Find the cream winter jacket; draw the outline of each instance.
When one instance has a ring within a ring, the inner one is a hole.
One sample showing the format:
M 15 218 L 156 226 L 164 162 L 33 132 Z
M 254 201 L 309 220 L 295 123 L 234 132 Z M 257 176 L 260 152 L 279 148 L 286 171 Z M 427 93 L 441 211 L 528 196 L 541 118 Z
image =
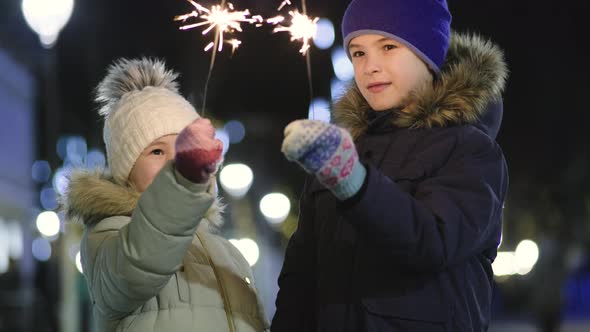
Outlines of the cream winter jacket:
M 81 245 L 81 261 L 92 299 L 94 316 L 98 331 L 208 331 L 234 331 L 238 332 L 263 331 L 269 327 L 253 282 L 253 277 L 249 265 L 240 253 L 231 243 L 210 231 L 220 219 L 219 204 L 206 185 L 193 184 L 176 172 L 171 162 L 164 167 L 145 192 L 141 194 L 118 185 L 104 175 L 79 171 L 71 176 L 69 188 L 62 202 L 68 219 L 81 221 L 86 225 Z

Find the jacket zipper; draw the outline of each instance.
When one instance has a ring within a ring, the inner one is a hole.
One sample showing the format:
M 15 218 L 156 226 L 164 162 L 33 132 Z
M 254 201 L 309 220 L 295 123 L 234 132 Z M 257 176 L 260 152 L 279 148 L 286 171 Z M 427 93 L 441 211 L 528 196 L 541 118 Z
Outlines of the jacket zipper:
M 215 265 L 213 262 L 205 243 L 201 237 L 198 233 L 196 233 L 197 237 L 201 243 L 203 247 L 206 256 L 212 268 L 218 284 L 220 290 L 222 294 L 227 319 L 230 332 L 235 332 L 235 328 L 233 318 L 230 302 L 226 290 Z

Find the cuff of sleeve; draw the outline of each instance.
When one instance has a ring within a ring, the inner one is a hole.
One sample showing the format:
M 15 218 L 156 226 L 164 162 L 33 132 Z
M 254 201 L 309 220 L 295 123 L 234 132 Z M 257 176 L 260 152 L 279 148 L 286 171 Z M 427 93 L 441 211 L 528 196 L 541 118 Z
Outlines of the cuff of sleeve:
M 176 168 L 177 167 L 173 167 L 173 174 L 175 179 L 178 184 L 182 186 L 188 190 L 192 192 L 202 192 L 209 191 L 210 185 L 211 180 L 208 181 L 204 183 L 195 183 L 189 180 L 182 175 Z
M 356 161 L 351 174 L 350 173 L 349 177 L 339 183 L 330 189 L 339 200 L 343 201 L 352 197 L 358 192 L 364 184 L 367 172 L 365 166 L 359 162 Z
M 366 166 L 365 167 L 366 171 L 366 175 L 362 185 L 360 189 L 352 196 L 340 202 L 341 205 L 345 207 L 352 206 L 353 206 L 359 202 L 362 198 L 367 189 L 370 176 L 371 176 L 371 168 Z

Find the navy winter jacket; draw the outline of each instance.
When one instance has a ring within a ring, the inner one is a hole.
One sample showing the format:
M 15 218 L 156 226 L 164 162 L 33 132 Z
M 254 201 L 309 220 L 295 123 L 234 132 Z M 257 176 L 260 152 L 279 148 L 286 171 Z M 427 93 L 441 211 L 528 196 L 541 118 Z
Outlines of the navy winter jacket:
M 432 86 L 418 93 L 416 108 L 410 112 L 399 110 L 373 112 L 355 86 L 334 106 L 334 122 L 349 130 L 355 139 L 360 158 L 368 171 L 362 190 L 349 200 L 339 201 L 313 177 L 307 179 L 301 200 L 299 224 L 289 243 L 279 281 L 280 290 L 276 301 L 277 309 L 271 328 L 273 332 L 292 331 L 486 331 L 489 325 L 493 282 L 492 262 L 495 258 L 501 234 L 503 203 L 508 183 L 507 166 L 501 149 L 495 140 L 502 118 L 501 96 L 507 72 L 502 53 L 496 46 L 475 36 L 454 35 L 442 74 Z

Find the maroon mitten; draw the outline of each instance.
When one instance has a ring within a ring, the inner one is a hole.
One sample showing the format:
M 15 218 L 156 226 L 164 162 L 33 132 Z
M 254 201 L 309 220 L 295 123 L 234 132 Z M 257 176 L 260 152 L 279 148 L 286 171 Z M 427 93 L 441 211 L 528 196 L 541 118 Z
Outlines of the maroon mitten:
M 208 119 L 203 118 L 199 118 L 183 129 L 177 137 L 176 144 L 175 166 L 182 176 L 195 183 L 206 183 L 209 179 L 211 174 L 215 172 L 221 160 L 223 145 L 221 141 L 215 138 L 215 130 Z

